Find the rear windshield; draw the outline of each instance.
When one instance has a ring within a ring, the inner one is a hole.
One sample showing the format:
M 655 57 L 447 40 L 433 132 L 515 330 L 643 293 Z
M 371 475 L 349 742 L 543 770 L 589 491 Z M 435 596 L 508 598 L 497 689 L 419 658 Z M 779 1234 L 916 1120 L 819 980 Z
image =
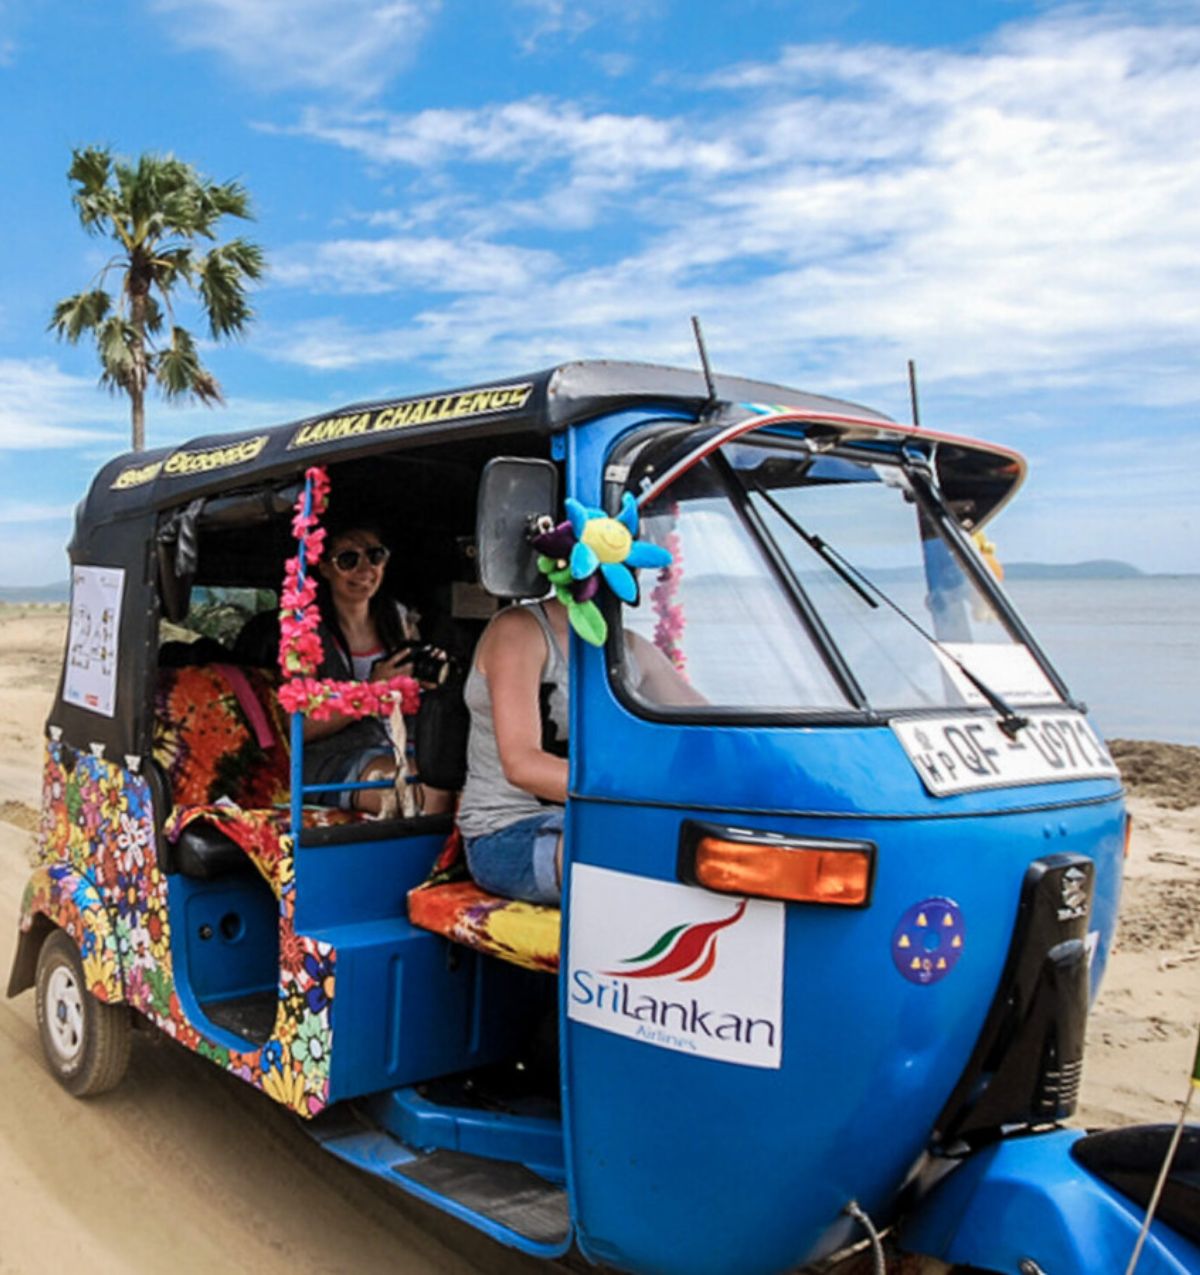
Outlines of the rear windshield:
M 955 664 L 955 657 L 1014 703 L 1057 702 L 1058 696 L 1045 673 L 964 564 L 964 550 L 945 533 L 900 466 L 833 455 L 814 456 L 802 447 L 764 436 L 728 446 L 696 465 L 643 510 L 640 535 L 673 551 L 674 565 L 660 573 L 642 572 L 640 603 L 623 611 L 626 630 L 657 647 L 692 690 L 691 702 L 752 710 L 823 711 L 869 708 L 884 712 L 980 705 L 985 699 Z M 636 699 L 656 703 L 636 659 L 623 662 L 625 689 Z

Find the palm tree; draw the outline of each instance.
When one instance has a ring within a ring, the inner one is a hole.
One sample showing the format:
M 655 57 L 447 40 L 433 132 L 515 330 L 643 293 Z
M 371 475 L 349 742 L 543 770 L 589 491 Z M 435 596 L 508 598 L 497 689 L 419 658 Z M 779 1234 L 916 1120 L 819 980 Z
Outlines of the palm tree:
M 142 154 L 135 165 L 99 146 L 74 150 L 68 176 L 74 187 L 72 202 L 89 234 L 110 236 L 120 247 L 102 268 L 90 289 L 57 302 L 48 329 L 74 344 L 87 332 L 95 338 L 102 367 L 101 384 L 130 396 L 133 450 L 144 448 L 144 398 L 152 377 L 167 399 L 189 396 L 209 405 L 223 401 L 220 386 L 200 360 L 193 334 L 176 323 L 173 298 L 180 283 L 199 296 L 213 339 L 237 337 L 254 315 L 246 299 L 246 283 L 261 277 L 265 260 L 260 246 L 238 237 L 216 246 L 214 228 L 223 216 L 251 218 L 248 193 L 238 182 L 215 183 L 172 155 Z M 104 287 L 110 271 L 121 271 L 121 287 L 116 298 Z M 203 254 L 197 240 L 215 241 Z

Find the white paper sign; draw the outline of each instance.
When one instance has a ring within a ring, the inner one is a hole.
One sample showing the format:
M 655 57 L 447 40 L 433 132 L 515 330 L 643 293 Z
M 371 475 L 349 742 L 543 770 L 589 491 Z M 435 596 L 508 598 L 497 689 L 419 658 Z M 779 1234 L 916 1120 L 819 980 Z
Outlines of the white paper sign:
M 1026 646 L 1018 643 L 961 643 L 943 642 L 941 650 L 934 649 L 944 668 L 967 704 L 982 706 L 987 704 L 987 699 L 944 652 L 958 659 L 992 690 L 1012 705 L 1059 702 L 1060 697 Z
M 776 1069 L 781 1066 L 784 904 L 743 898 L 583 865 L 572 867 L 568 959 L 568 1012 L 571 1020 L 682 1053 L 744 1065 Z
M 74 568 L 72 583 L 71 617 L 63 697 L 66 702 L 109 717 L 114 716 L 119 625 L 125 573 L 122 568 L 82 566 Z

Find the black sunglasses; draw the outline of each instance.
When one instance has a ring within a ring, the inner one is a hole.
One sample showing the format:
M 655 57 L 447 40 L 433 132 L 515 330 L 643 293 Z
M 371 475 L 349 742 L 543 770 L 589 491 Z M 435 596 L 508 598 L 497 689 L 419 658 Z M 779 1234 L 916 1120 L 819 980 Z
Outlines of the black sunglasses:
M 332 563 L 342 572 L 350 572 L 356 569 L 359 563 L 360 557 L 365 556 L 366 560 L 373 568 L 385 564 L 390 555 L 390 550 L 384 545 L 375 545 L 362 550 L 351 548 L 343 550 L 332 556 Z

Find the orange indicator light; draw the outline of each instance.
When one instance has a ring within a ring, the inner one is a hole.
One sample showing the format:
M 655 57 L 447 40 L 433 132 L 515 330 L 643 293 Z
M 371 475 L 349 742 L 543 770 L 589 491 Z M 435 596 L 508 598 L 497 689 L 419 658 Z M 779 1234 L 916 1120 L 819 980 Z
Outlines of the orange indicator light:
M 872 848 L 855 845 L 832 847 L 827 844 L 807 845 L 801 842 L 776 843 L 728 839 L 709 834 L 700 836 L 695 845 L 694 876 L 696 883 L 716 891 L 800 902 L 858 907 L 867 904 L 871 888 Z
M 1127 813 L 1125 821 L 1124 840 L 1124 856 L 1127 860 L 1130 855 L 1131 851 L 1133 827 L 1134 821 L 1132 815 Z

